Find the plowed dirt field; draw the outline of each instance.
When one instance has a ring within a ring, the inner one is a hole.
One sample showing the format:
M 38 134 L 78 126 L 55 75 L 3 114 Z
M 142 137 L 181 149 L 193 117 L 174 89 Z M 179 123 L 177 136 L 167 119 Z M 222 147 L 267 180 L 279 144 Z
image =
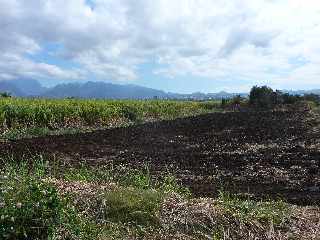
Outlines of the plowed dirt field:
M 123 164 L 136 168 L 148 165 L 152 174 L 160 177 L 168 171 L 174 173 L 181 182 L 190 187 L 196 196 L 215 196 L 221 187 L 226 191 L 244 194 L 258 199 L 263 198 L 274 198 L 281 197 L 292 203 L 301 204 L 320 204 L 320 136 L 319 117 L 308 111 L 287 111 L 243 112 L 215 113 L 170 121 L 154 122 L 131 127 L 97 131 L 83 134 L 54 136 L 19 140 L 1 143 L 0 155 L 10 154 L 18 155 L 39 153 L 57 157 L 75 164 L 84 161 L 92 165 Z

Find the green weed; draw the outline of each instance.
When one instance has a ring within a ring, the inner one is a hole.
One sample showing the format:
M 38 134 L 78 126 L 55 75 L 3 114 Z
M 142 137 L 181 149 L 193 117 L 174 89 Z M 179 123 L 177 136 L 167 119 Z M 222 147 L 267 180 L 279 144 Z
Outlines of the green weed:
M 54 227 L 60 223 L 60 218 L 62 211 L 62 205 L 55 188 L 51 185 L 40 180 L 39 177 L 40 172 L 33 175 L 29 175 L 28 168 L 22 165 L 18 168 L 10 167 L 3 171 L 0 178 L 0 189 L 1 193 L 0 198 L 0 236 L 4 239 L 47 239 L 47 237 L 52 235 L 54 231 Z
M 106 192 L 103 197 L 103 203 L 105 206 L 105 217 L 111 221 L 131 224 L 147 226 L 152 225 L 158 225 L 157 211 L 159 210 L 160 204 L 163 198 L 163 193 L 153 190 L 142 190 L 126 188 L 121 188 L 113 191 Z
M 230 194 L 226 193 L 220 192 L 220 195 L 218 199 L 221 205 L 227 212 L 231 214 L 236 218 L 244 222 L 254 220 L 268 224 L 269 223 L 276 225 L 280 225 L 286 221 L 290 216 L 290 209 L 288 204 L 283 201 L 279 200 L 275 201 L 269 200 L 271 201 L 264 201 L 244 200 Z

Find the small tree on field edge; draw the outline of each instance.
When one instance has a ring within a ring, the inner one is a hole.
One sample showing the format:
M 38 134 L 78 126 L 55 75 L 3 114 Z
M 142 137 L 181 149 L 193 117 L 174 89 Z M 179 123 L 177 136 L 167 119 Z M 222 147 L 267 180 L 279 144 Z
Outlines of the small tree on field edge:
M 1 94 L 0 92 L 0 97 L 3 98 L 8 98 L 12 97 L 11 94 L 12 93 L 6 92 L 2 92 Z
M 262 108 L 269 108 L 273 107 L 276 103 L 278 98 L 279 93 L 278 92 L 274 92 L 273 89 L 267 86 L 257 87 L 259 86 L 253 86 L 250 92 L 249 101 L 250 105 L 251 105 Z

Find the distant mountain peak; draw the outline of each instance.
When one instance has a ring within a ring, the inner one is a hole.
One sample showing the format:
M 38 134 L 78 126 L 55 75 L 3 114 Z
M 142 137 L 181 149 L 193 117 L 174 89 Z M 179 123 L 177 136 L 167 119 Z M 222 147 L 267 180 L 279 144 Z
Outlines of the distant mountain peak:
M 7 81 L 0 81 L 0 92 L 10 92 L 13 96 L 28 97 L 35 96 L 53 98 L 65 98 L 67 97 L 111 99 L 150 99 L 154 98 L 165 99 L 188 99 L 199 100 L 216 99 L 231 98 L 237 95 L 244 96 L 242 97 L 248 96 L 248 93 L 229 93 L 225 91 L 221 91 L 216 93 L 208 93 L 196 92 L 189 94 L 170 93 L 159 90 L 132 84 L 119 84 L 104 82 L 98 82 L 90 81 L 83 83 L 76 82 L 68 83 L 62 83 L 50 88 L 44 88 L 38 80 L 25 78 L 18 79 Z M 311 93 L 320 94 L 320 89 L 318 90 L 283 91 L 292 94 L 297 94 L 301 95 Z

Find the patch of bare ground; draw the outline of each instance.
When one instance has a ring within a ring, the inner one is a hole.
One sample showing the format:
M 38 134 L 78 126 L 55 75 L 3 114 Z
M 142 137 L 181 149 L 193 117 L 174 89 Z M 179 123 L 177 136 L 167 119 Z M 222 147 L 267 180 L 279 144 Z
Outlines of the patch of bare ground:
M 304 207 L 294 207 L 293 212 L 295 213 L 294 214 L 291 221 L 291 225 L 289 227 L 290 231 L 286 233 L 286 237 L 291 237 L 291 239 L 299 239 L 303 240 L 312 239 L 316 240 L 320 239 L 320 207 L 315 207 L 308 206 Z

